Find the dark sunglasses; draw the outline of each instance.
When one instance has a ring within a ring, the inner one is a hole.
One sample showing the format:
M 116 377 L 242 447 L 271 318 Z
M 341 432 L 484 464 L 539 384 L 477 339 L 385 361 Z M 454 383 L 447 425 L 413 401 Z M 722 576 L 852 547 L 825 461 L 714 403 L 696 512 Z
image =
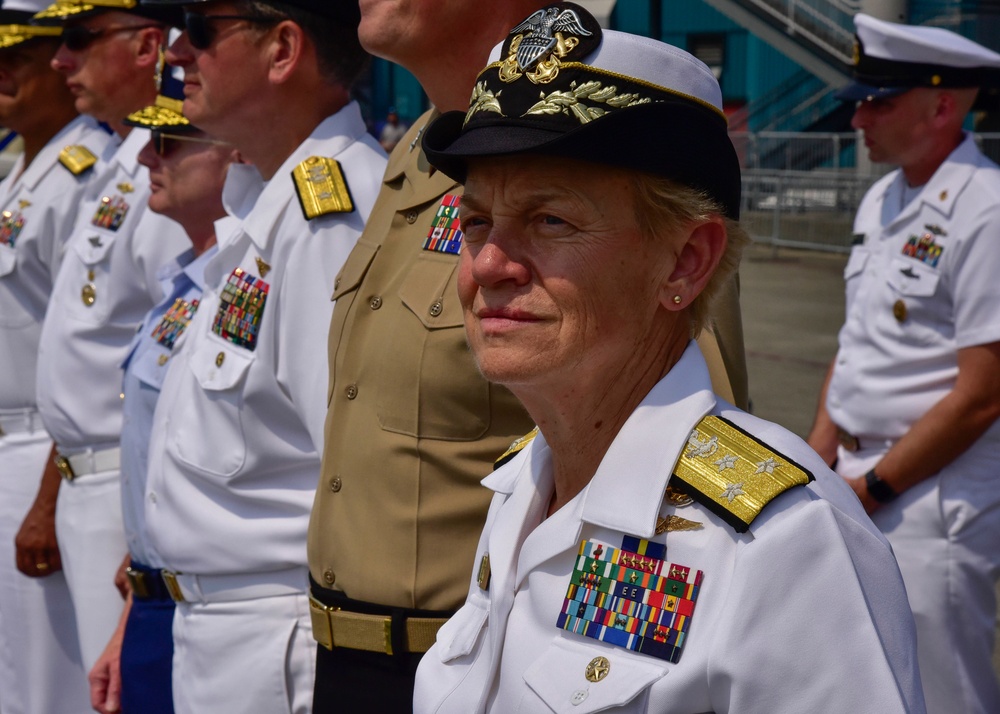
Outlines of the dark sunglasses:
M 198 137 L 181 134 L 174 134 L 154 129 L 151 132 L 151 143 L 157 155 L 161 157 L 167 157 L 175 151 L 179 142 L 186 142 L 213 145 L 227 145 L 227 143 L 222 141 L 205 137 Z
M 61 36 L 62 42 L 69 51 L 79 52 L 85 49 L 104 36 L 121 33 L 138 31 L 144 29 L 161 27 L 159 25 L 147 24 L 144 25 L 111 27 L 93 30 L 80 25 L 66 27 L 63 31 Z
M 199 50 L 206 50 L 212 45 L 216 38 L 218 31 L 212 23 L 222 21 L 244 21 L 259 24 L 270 25 L 277 24 L 281 20 L 274 18 L 268 18 L 251 15 L 207 15 L 185 12 L 184 17 L 184 28 L 187 32 L 191 46 Z

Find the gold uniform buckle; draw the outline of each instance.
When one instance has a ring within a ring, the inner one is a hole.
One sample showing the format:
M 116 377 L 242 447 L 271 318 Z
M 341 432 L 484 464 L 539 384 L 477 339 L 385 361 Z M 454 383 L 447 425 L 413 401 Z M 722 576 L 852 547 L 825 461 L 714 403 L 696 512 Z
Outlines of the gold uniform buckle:
M 71 482 L 77 477 L 68 458 L 62 455 L 56 455 L 53 460 L 55 467 L 63 478 L 67 481 Z
M 170 596 L 176 603 L 184 602 L 185 598 L 178 582 L 176 572 L 164 569 L 161 572 L 162 578 Z
M 846 451 L 853 453 L 859 450 L 860 446 L 859 440 L 857 437 L 838 426 L 836 429 L 838 442 L 844 447 Z
M 133 594 L 138 597 L 144 599 L 150 598 L 150 592 L 146 574 L 129 567 L 126 570 L 126 575 L 129 581 Z

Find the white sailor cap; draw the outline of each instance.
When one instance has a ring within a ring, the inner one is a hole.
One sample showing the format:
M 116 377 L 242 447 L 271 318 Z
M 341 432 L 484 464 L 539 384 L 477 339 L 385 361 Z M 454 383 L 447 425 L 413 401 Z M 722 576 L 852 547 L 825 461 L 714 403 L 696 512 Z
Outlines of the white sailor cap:
M 972 88 L 1000 88 L 1000 54 L 956 33 L 940 28 L 890 23 L 859 12 L 854 19 L 856 30 L 853 82 L 837 93 L 838 98 L 851 101 L 865 101 L 897 95 L 915 87 Z

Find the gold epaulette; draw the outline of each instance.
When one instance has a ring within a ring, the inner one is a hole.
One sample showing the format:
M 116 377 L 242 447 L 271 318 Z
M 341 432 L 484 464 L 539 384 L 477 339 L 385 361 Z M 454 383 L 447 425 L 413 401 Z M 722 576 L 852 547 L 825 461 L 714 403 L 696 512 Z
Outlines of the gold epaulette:
M 313 156 L 303 161 L 292 172 L 299 200 L 307 220 L 334 213 L 351 213 L 354 209 L 348 186 L 339 163 L 334 159 Z
M 510 446 L 494 463 L 493 470 L 495 471 L 504 465 L 512 459 L 532 441 L 536 437 L 539 432 L 537 425 L 532 431 L 514 441 Z
M 86 146 L 80 145 L 72 145 L 66 147 L 60 152 L 59 159 L 60 163 L 74 175 L 79 176 L 94 166 L 98 160 L 96 156 Z
M 804 485 L 814 479 L 811 473 L 722 417 L 708 416 L 696 425 L 680 458 L 670 481 L 671 486 L 686 493 L 724 520 L 738 532 L 745 532 L 753 521 L 770 501 L 793 486 Z

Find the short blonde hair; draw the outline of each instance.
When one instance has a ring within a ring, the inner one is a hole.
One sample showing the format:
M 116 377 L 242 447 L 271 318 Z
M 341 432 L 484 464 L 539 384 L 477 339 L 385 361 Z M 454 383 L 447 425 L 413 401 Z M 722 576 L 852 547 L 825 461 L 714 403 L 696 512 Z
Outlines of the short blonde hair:
M 691 304 L 690 308 L 692 337 L 697 337 L 703 329 L 710 325 L 712 302 L 722 287 L 735 273 L 739 265 L 744 248 L 750 241 L 749 236 L 736 220 L 726 217 L 720 204 L 703 191 L 686 186 L 666 178 L 646 173 L 635 173 L 634 178 L 636 220 L 645 239 L 656 240 L 660 236 L 682 230 L 692 222 L 703 221 L 714 216 L 723 217 L 727 238 L 727 246 L 718 266 L 704 289 Z

